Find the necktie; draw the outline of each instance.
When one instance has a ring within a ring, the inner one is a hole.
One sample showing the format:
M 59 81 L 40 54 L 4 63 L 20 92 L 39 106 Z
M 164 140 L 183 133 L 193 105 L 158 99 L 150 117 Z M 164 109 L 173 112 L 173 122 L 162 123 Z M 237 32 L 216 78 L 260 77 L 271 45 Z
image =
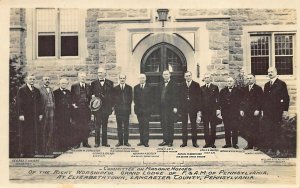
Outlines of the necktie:
M 31 86 L 31 90 L 32 92 L 34 90 L 34 86 L 31 85 L 30 88 Z
M 270 86 L 274 85 L 273 84 L 272 80 L 270 80 Z
M 251 90 L 252 86 L 250 84 L 249 87 L 249 92 Z
M 142 91 L 144 87 L 142 83 L 141 86 Z
M 206 87 L 209 88 L 209 86 L 210 85 L 206 84 Z

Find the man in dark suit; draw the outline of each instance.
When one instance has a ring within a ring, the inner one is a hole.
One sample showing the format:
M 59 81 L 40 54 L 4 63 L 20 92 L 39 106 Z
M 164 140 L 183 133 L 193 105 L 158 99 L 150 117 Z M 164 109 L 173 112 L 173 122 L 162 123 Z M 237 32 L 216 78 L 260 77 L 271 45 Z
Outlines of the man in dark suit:
M 277 77 L 277 71 L 275 67 L 270 67 L 268 70 L 268 77 L 271 80 L 264 85 L 264 94 L 262 110 L 263 110 L 263 120 L 266 132 L 263 133 L 267 135 L 266 136 L 267 146 L 269 150 L 268 153 L 273 153 L 271 152 L 276 151 L 276 155 L 279 156 L 280 154 L 280 150 L 284 149 L 281 145 L 281 126 L 282 118 L 288 118 L 288 112 L 290 99 L 288 94 L 287 87 L 286 83 Z
M 40 142 L 41 140 L 41 153 L 45 155 L 48 154 L 52 154 L 54 150 L 54 138 L 53 140 L 54 133 L 53 135 L 54 127 L 54 116 L 55 104 L 55 100 L 52 88 L 50 88 L 50 77 L 48 76 L 44 76 L 43 79 L 43 86 L 39 88 L 41 95 L 41 105 L 43 112 L 43 118 L 42 125 L 39 137 L 41 137 Z
M 102 126 L 102 146 L 109 147 L 111 146 L 107 143 L 107 127 L 109 115 L 113 114 L 112 113 L 112 98 L 113 82 L 110 80 L 106 79 L 106 71 L 103 67 L 99 67 L 98 72 L 98 79 L 93 81 L 91 84 L 91 93 L 92 97 L 97 97 L 101 99 L 102 103 L 102 104 L 101 108 L 97 111 L 93 112 L 93 116 L 95 120 L 95 147 L 99 147 L 100 145 L 100 130 Z
M 60 152 L 64 152 L 72 146 L 71 137 L 73 132 L 71 131 L 73 130 L 70 123 L 71 117 L 71 111 L 72 103 L 71 92 L 67 89 L 68 83 L 67 79 L 63 78 L 60 81 L 60 88 L 54 90 L 55 106 L 56 106 L 55 111 L 55 116 L 56 122 L 54 135 L 56 136 L 56 150 Z
M 202 107 L 201 109 L 204 127 L 204 130 L 205 144 L 202 148 L 207 148 L 209 147 L 216 148 L 215 144 L 216 134 L 217 116 L 221 113 L 219 107 L 219 91 L 218 86 L 215 85 L 211 83 L 211 75 L 207 73 L 207 74 L 204 75 L 204 79 L 205 85 L 201 86 L 201 101 Z
M 128 141 L 129 135 L 129 116 L 131 113 L 132 93 L 132 87 L 126 84 L 125 85 L 126 79 L 126 75 L 120 73 L 119 78 L 119 82 L 120 84 L 113 88 L 113 98 L 114 108 L 116 116 L 117 125 L 118 137 L 119 141 L 116 145 L 116 147 L 123 145 L 130 147 L 131 146 Z M 123 127 L 124 124 L 124 129 Z
M 248 143 L 246 147 L 243 149 L 247 150 L 249 149 L 253 149 L 256 151 L 258 150 L 259 140 L 258 142 L 259 136 L 259 122 L 261 111 L 263 92 L 262 88 L 256 84 L 255 83 L 255 77 L 252 73 L 247 75 L 248 86 L 242 88 L 244 97 L 243 97 L 241 109 L 241 116 L 244 117 L 242 129 L 241 130 L 245 136 Z
M 160 113 L 161 123 L 163 135 L 163 142 L 159 144 L 159 146 L 163 146 L 167 145 L 170 147 L 174 146 L 173 145 L 174 134 L 174 130 L 175 116 L 177 115 L 178 111 L 179 101 L 177 96 L 178 94 L 178 87 L 175 82 L 173 82 L 170 78 L 170 73 L 168 70 L 164 70 L 162 76 L 164 81 L 160 84 L 160 98 L 159 96 L 160 104 Z
M 30 74 L 29 73 L 25 80 L 26 83 L 18 89 L 16 100 L 17 104 L 18 116 L 20 122 L 19 127 L 20 143 L 19 147 L 20 151 L 20 157 L 32 157 L 36 154 L 38 154 L 38 128 L 39 124 L 43 117 L 43 112 L 41 109 L 41 95 L 39 90 L 34 86 L 35 80 L 35 76 Z
M 90 148 L 91 147 L 88 143 L 89 131 L 89 125 L 88 125 L 91 118 L 91 115 L 89 107 L 89 102 L 91 98 L 90 85 L 86 83 L 86 73 L 84 72 L 79 72 L 78 75 L 78 82 L 72 85 L 71 88 L 72 103 L 73 109 L 72 119 L 76 120 L 75 121 L 74 134 L 73 132 L 74 144 L 75 144 L 74 148 L 76 148 L 80 147 L 81 141 L 83 146 L 84 147 Z
M 220 101 L 221 113 L 223 120 L 225 131 L 225 138 L 226 144 L 222 147 L 225 148 L 232 147 L 236 149 L 240 148 L 237 146 L 238 140 L 238 129 L 240 113 L 240 100 L 242 96 L 241 92 L 240 91 L 237 87 L 234 87 L 234 79 L 230 76 L 227 80 L 227 87 L 223 88 L 220 92 Z
M 140 83 L 135 86 L 134 89 L 134 110 L 137 116 L 139 124 L 140 138 L 140 143 L 136 144 L 139 146 L 144 145 L 145 147 L 149 147 L 148 143 L 149 141 L 149 127 L 150 115 L 153 109 L 153 90 L 150 85 L 146 82 L 146 75 L 144 74 L 140 74 L 139 79 Z
M 188 135 L 187 128 L 188 120 L 188 116 L 190 119 L 191 125 L 192 143 L 195 148 L 200 147 L 197 143 L 197 124 L 196 126 L 197 113 L 200 112 L 200 97 L 201 99 L 200 90 L 200 85 L 196 82 L 192 80 L 192 72 L 189 71 L 185 72 L 184 77 L 186 81 L 182 83 L 180 91 L 181 93 L 180 101 L 181 105 L 180 104 L 180 109 L 182 117 L 182 145 L 179 147 L 186 147 L 187 145 Z

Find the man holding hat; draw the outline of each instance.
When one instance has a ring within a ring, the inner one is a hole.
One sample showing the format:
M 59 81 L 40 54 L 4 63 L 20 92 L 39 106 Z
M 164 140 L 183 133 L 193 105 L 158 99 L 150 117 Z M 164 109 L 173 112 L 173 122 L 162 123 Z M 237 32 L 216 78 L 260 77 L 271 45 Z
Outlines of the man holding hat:
M 111 93 L 113 89 L 113 82 L 110 80 L 106 79 L 106 71 L 103 67 L 99 67 L 98 72 L 98 79 L 93 81 L 91 84 L 91 91 L 92 99 L 90 107 L 91 107 L 93 120 L 94 118 L 95 120 L 95 147 L 99 147 L 100 145 L 100 130 L 102 126 L 102 146 L 109 147 L 111 146 L 107 143 L 107 127 L 109 115 L 112 113 L 112 106 Z

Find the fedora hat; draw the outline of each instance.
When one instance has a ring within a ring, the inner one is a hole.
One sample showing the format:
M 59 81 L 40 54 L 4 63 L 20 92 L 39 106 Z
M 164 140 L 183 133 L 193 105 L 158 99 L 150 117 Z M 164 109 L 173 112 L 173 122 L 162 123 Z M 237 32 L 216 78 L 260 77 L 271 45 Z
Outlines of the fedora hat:
M 90 107 L 91 111 L 97 111 L 101 108 L 102 104 L 102 103 L 101 99 L 97 97 L 93 97 L 90 102 L 89 109 Z

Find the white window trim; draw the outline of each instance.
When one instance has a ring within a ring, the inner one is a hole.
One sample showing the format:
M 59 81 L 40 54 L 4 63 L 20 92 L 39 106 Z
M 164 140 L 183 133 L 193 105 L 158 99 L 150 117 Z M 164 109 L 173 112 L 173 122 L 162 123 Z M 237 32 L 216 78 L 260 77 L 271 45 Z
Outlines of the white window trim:
M 54 60 L 57 62 L 61 61 L 65 63 L 70 61 L 67 60 L 79 60 L 84 61 L 86 54 L 86 52 L 84 46 L 86 44 L 85 31 L 85 18 L 86 10 L 84 9 L 78 9 L 80 16 L 79 14 L 79 19 L 78 40 L 78 56 L 60 56 L 61 53 L 60 48 L 60 34 L 58 31 L 58 23 L 59 16 L 57 16 L 56 21 L 55 41 L 55 56 L 41 57 L 38 56 L 38 40 L 37 25 L 37 21 L 36 12 L 37 8 L 35 8 L 32 15 L 33 31 L 32 41 L 33 47 L 33 60 L 34 60 L 39 63 L 42 63 L 47 60 Z M 56 11 L 58 11 L 58 8 L 55 8 Z M 57 15 L 59 15 L 58 12 Z
M 275 53 L 272 52 L 275 48 L 275 42 L 273 42 L 274 36 L 276 34 L 292 34 L 294 35 L 293 40 L 293 74 L 291 75 L 278 75 L 280 79 L 289 80 L 295 80 L 296 78 L 297 51 L 296 44 L 297 31 L 297 27 L 293 25 L 265 25 L 263 26 L 244 26 L 243 37 L 242 45 L 245 50 L 243 52 L 243 56 L 246 57 L 245 60 L 245 72 L 247 73 L 251 73 L 251 58 L 250 39 L 250 35 L 251 33 L 262 32 L 270 32 L 271 36 L 271 52 L 270 50 L 271 56 L 271 65 L 275 65 Z M 256 79 L 259 80 L 266 80 L 268 79 L 267 75 L 256 75 Z

